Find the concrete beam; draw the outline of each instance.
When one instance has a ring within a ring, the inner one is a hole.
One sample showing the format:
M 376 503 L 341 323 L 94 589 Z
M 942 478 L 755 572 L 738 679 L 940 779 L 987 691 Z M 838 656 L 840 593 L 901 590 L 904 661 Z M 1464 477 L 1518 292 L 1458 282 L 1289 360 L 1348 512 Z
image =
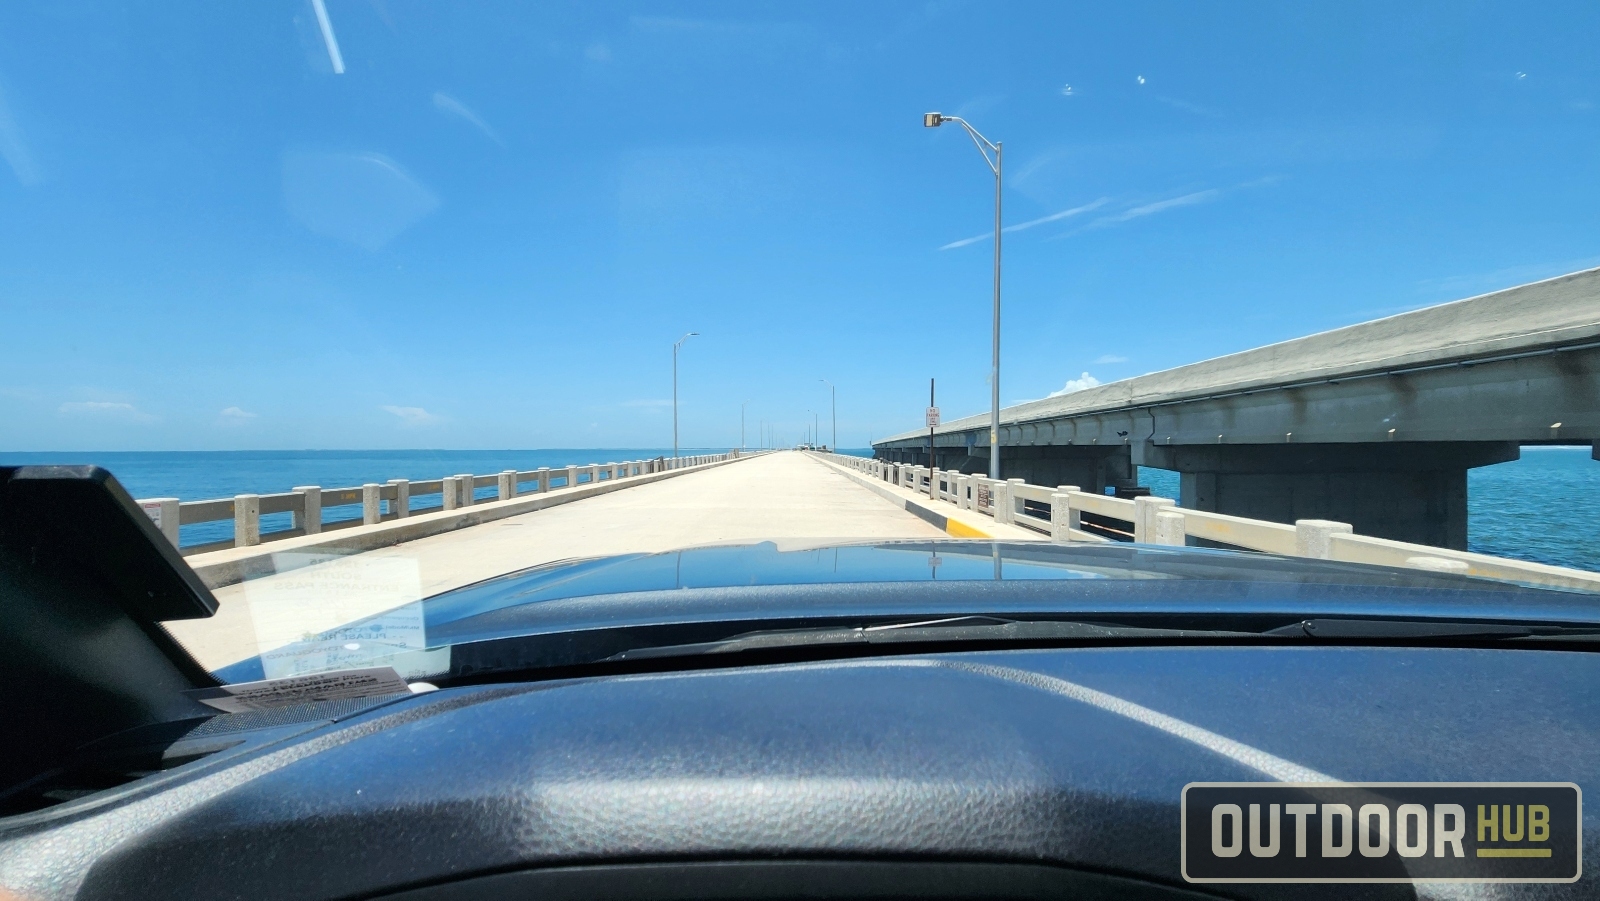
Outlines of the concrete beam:
M 1357 533 L 1393 540 L 1463 550 L 1467 547 L 1467 469 L 1518 459 L 1521 449 L 1512 442 L 1405 443 L 1182 447 L 1146 448 L 1144 464 L 1180 472 L 1180 505 L 1186 508 L 1291 524 L 1299 520 L 1329 520 L 1351 524 Z
M 1350 426 L 1372 427 L 1387 417 L 1399 440 L 1600 440 L 1600 386 L 1594 381 L 1600 362 L 1600 271 L 1595 269 L 1300 338 L 1002 410 L 1001 445 L 1085 443 L 1126 429 L 1133 437 L 1191 444 L 1230 430 L 1225 416 L 1209 419 L 1204 405 L 1225 402 L 1217 412 L 1247 413 L 1232 441 L 1271 441 L 1293 430 L 1314 441 L 1373 440 L 1366 432 L 1354 433 Z M 954 419 L 937 429 L 940 434 L 985 433 L 987 414 Z M 1178 404 L 1188 404 L 1184 420 L 1161 424 L 1130 415 L 1131 411 L 1152 411 Z M 875 446 L 927 441 L 926 430 L 893 436 Z M 1331 399 L 1349 407 L 1335 416 L 1305 408 Z M 1261 403 L 1239 401 L 1261 393 L 1302 392 Z M 1412 391 L 1433 395 L 1407 400 Z M 1401 385 L 1387 384 L 1398 376 L 1408 380 Z M 1180 437 L 1191 430 L 1198 439 Z

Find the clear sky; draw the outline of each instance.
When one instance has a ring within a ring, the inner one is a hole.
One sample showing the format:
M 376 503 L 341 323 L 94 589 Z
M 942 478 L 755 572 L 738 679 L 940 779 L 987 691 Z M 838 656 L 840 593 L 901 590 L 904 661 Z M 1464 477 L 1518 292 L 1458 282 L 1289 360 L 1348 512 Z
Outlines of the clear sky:
M 1087 377 L 1105 382 L 1600 263 L 1600 3 L 1112 3 L 550 4 L 325 0 L 343 71 L 337 73 L 312 0 L 84 4 L 54 1 L 0 6 L 0 450 L 658 446 L 670 443 L 671 344 L 686 331 L 679 384 L 684 445 L 736 446 L 743 401 L 752 445 L 761 419 L 795 442 L 815 410 L 829 439 L 827 378 L 837 386 L 841 446 L 918 426 L 932 376 L 948 417 L 987 409 L 992 176 L 958 128 L 923 129 L 925 110 L 961 115 L 1007 148 L 1003 396 L 1007 403 L 1047 396 Z

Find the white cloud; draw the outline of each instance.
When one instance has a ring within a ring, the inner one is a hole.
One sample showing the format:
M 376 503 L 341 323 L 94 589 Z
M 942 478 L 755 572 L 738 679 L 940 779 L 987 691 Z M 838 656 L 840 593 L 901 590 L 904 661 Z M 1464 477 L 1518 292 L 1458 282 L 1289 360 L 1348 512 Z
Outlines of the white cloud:
M 398 417 L 404 424 L 410 426 L 427 424 L 437 421 L 439 417 L 420 407 L 412 407 L 389 405 L 384 405 L 379 408 Z
M 153 421 L 157 418 L 142 411 L 130 403 L 89 401 L 90 402 L 69 402 L 61 404 L 57 411 L 62 415 L 77 416 L 89 416 L 123 421 L 146 422 Z
M 1049 397 L 1056 397 L 1088 389 L 1101 385 L 1100 381 L 1085 371 L 1079 378 L 1068 380 L 1062 389 L 1051 393 Z
M 1209 202 L 1220 198 L 1224 192 L 1220 189 L 1208 189 L 1142 205 L 1113 215 L 1100 218 L 1089 224 L 1090 228 L 1119 224 L 1172 209 Z
M 219 415 L 225 420 L 233 422 L 242 422 L 257 418 L 257 414 L 244 410 L 237 406 L 231 406 L 220 411 Z
M 1112 354 L 1103 354 L 1092 362 L 1097 365 L 1110 364 L 1116 364 L 1128 362 L 1129 358 L 1123 356 Z
M 503 142 L 496 131 L 473 111 L 458 100 L 443 92 L 436 91 L 432 98 L 435 108 L 443 112 L 459 117 L 473 126 L 496 143 L 505 146 Z
M 1097 218 L 1085 225 L 1051 237 L 1046 240 L 1055 240 L 1072 236 L 1086 231 L 1118 225 L 1137 219 L 1174 209 L 1211 202 L 1238 191 L 1273 186 L 1282 182 L 1284 178 L 1278 174 L 1264 177 L 1222 188 L 1215 188 L 1198 191 L 1133 207 L 1121 212 Z
M 1007 233 L 1017 232 L 1074 216 L 1097 209 L 1109 202 L 1110 198 L 1100 198 L 1090 203 L 1017 224 L 1003 227 L 1002 232 Z M 956 241 L 942 246 L 940 250 L 954 249 L 989 239 L 994 235 L 992 231 L 980 235 Z

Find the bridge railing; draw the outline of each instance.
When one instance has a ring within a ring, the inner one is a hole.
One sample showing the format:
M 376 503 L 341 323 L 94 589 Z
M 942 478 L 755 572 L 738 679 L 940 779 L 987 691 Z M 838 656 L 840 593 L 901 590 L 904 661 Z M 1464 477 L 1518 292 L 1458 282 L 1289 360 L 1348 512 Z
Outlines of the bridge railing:
M 742 455 L 738 450 L 723 454 L 700 455 L 525 470 L 506 470 L 491 474 L 461 474 L 428 480 L 391 479 L 386 482 L 339 488 L 300 485 L 289 492 L 237 495 L 231 498 L 185 501 L 178 498 L 148 498 L 137 501 L 173 545 L 185 556 L 379 523 L 517 497 L 724 461 Z M 181 526 L 232 521 L 232 538 L 181 545 Z M 263 531 L 262 517 L 289 513 L 288 527 Z M 331 508 L 360 506 L 360 514 L 329 519 L 324 515 Z
M 996 521 L 1036 531 L 1056 541 L 1107 541 L 1106 535 L 1147 544 L 1185 546 L 1195 538 L 1234 548 L 1291 556 L 1449 572 L 1543 587 L 1600 592 L 1600 573 L 1354 534 L 1350 524 L 1321 520 L 1300 520 L 1292 525 L 1179 507 L 1172 499 L 1149 497 L 1124 499 L 1082 491 L 1076 486 L 1047 487 L 1027 484 L 1021 478 L 1002 481 L 925 467 L 829 453 L 817 455 L 865 475 L 992 518 Z

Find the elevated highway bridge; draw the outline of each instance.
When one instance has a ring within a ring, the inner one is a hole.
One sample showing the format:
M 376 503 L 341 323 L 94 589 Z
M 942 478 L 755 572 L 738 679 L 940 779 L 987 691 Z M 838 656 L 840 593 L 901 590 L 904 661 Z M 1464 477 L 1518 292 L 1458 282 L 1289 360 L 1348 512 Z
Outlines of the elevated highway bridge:
M 1600 269 L 1592 269 L 1003 409 L 998 436 L 1002 476 L 1042 485 L 1074 485 L 1097 492 L 1134 487 L 1138 465 L 1180 472 L 1182 507 L 1287 523 L 1305 518 L 1350 522 L 1360 534 L 1463 550 L 1467 541 L 1467 470 L 1517 459 L 1523 444 L 1594 444 L 1600 437 Z M 987 413 L 948 422 L 936 429 L 931 462 L 928 430 L 910 431 L 874 443 L 877 459 L 969 473 L 988 473 L 989 417 Z

